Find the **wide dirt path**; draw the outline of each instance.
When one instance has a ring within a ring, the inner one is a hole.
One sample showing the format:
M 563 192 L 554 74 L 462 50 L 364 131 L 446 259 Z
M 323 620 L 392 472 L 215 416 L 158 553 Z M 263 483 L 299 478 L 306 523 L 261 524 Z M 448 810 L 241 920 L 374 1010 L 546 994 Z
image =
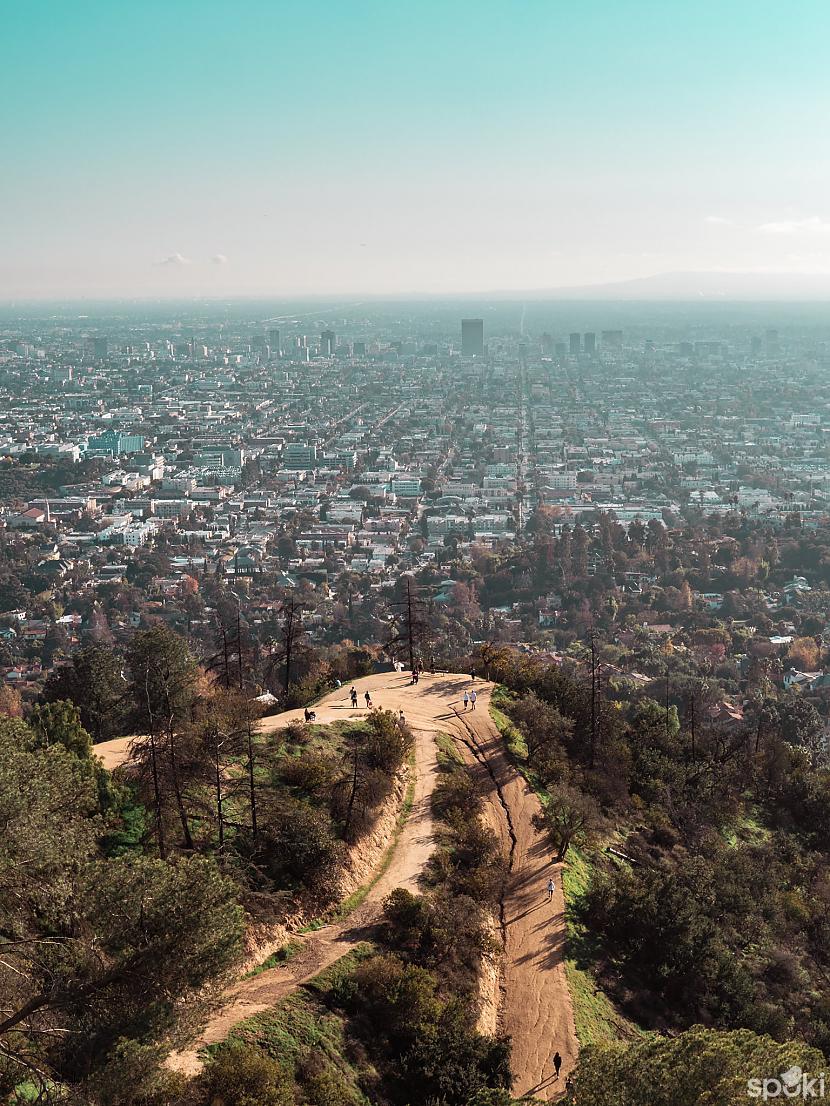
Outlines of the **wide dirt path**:
M 190 1074 L 200 1069 L 199 1048 L 224 1039 L 238 1022 L 268 1009 L 370 936 L 384 900 L 396 886 L 414 890 L 433 847 L 430 800 L 437 773 L 435 734 L 443 731 L 454 738 L 483 783 L 488 821 L 499 837 L 510 866 L 499 909 L 505 950 L 501 1027 L 513 1041 L 514 1094 L 533 1094 L 544 1102 L 558 1098 L 578 1050 L 564 967 L 564 905 L 560 872 L 551 864 L 547 848 L 531 822 L 540 805 L 535 795 L 510 764 L 488 708 L 491 686 L 477 679 L 478 709 L 463 711 L 462 695 L 471 685 L 469 676 L 451 675 L 423 676 L 415 687 L 406 675 L 384 673 L 355 681 L 361 707 L 353 711 L 348 698 L 349 684 L 330 693 L 315 708 L 318 723 L 365 717 L 364 694 L 368 689 L 375 707 L 403 712 L 415 735 L 416 778 L 413 806 L 388 865 L 359 908 L 346 919 L 300 937 L 302 948 L 284 964 L 233 984 L 191 1049 L 171 1056 L 171 1065 Z M 129 760 L 129 739 L 118 739 L 94 747 L 104 764 L 111 769 Z M 301 709 L 262 720 L 260 729 L 266 734 L 304 716 Z M 560 1081 L 554 1081 L 550 1059 L 557 1049 L 564 1059 Z M 557 889 L 550 903 L 545 886 L 553 871 Z
M 468 756 L 490 780 L 487 819 L 499 837 L 510 866 L 502 904 L 501 920 L 505 954 L 501 1029 L 513 1039 L 512 1065 L 516 1078 L 512 1093 L 518 1095 L 532 1094 L 543 1101 L 556 1100 L 564 1091 L 564 1080 L 575 1065 L 578 1049 L 572 1006 L 564 965 L 565 917 L 561 864 L 553 863 L 549 845 L 533 826 L 533 818 L 541 809 L 537 796 L 508 760 L 505 746 L 489 714 L 490 686 L 480 687 L 476 711 L 456 707 L 454 734 L 462 740 Z M 555 1079 L 551 1059 L 558 1050 L 563 1060 L 559 1081 Z M 552 875 L 556 889 L 550 902 L 546 886 Z

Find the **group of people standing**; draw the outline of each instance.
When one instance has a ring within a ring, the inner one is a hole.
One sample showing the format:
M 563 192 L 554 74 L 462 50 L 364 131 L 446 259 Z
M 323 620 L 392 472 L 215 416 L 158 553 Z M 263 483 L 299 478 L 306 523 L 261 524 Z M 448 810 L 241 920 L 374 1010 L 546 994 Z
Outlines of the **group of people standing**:
M 358 705 L 358 694 L 356 688 L 352 686 L 349 693 L 351 705 L 352 709 L 357 709 Z M 372 703 L 371 695 L 368 689 L 364 692 L 364 697 L 367 709 L 371 709 L 373 704 Z

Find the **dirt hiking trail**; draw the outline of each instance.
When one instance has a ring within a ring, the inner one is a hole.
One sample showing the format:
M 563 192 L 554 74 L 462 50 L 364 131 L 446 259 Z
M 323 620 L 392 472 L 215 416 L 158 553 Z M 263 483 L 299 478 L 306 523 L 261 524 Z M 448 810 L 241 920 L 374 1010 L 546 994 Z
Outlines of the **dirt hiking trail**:
M 347 684 L 326 696 L 314 707 L 317 722 L 325 723 L 366 717 L 364 692 L 369 690 L 374 708 L 402 711 L 415 736 L 415 778 L 413 803 L 389 862 L 361 905 L 342 920 L 295 938 L 303 946 L 285 963 L 233 984 L 191 1048 L 171 1055 L 169 1063 L 176 1069 L 193 1075 L 201 1067 L 199 1049 L 224 1039 L 238 1022 L 268 1009 L 370 936 L 385 898 L 396 886 L 418 891 L 418 880 L 433 849 L 431 798 L 438 772 L 435 734 L 444 732 L 452 737 L 482 784 L 487 821 L 498 837 L 508 861 L 508 873 L 499 907 L 504 953 L 500 1029 L 512 1038 L 513 1093 L 552 1102 L 563 1093 L 565 1079 L 577 1060 L 578 1047 L 564 964 L 565 926 L 561 866 L 551 864 L 551 851 L 533 825 L 533 817 L 540 809 L 537 797 L 507 758 L 503 742 L 488 712 L 492 685 L 465 675 L 425 675 L 413 686 L 408 675 L 391 672 L 354 680 L 360 708 L 352 709 Z M 129 760 L 129 737 L 97 745 L 94 751 L 110 770 Z M 264 719 L 259 729 L 266 734 L 304 717 L 302 708 Z M 464 710 L 463 694 L 474 686 L 479 696 L 475 709 Z M 558 1050 L 563 1060 L 560 1078 L 555 1080 L 551 1057 Z M 551 902 L 546 887 L 552 874 L 556 887 Z

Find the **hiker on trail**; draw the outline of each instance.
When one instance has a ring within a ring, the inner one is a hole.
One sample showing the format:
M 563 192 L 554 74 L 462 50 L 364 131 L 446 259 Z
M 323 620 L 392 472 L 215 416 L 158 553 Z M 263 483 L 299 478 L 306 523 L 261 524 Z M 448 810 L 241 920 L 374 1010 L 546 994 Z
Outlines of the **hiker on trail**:
M 548 881 L 547 885 L 548 897 L 549 895 L 548 901 L 552 900 L 555 887 L 554 881 L 551 877 Z
M 405 717 L 403 709 L 399 709 L 399 722 L 401 726 L 405 725 Z
M 463 698 L 464 708 L 466 712 L 468 708 L 469 698 L 468 692 L 465 690 Z
M 562 1058 L 559 1052 L 557 1050 L 552 1057 L 552 1063 L 554 1068 L 555 1074 L 555 1078 L 558 1079 L 560 1074 L 560 1071 L 562 1063 Z
M 366 703 L 367 709 L 371 708 L 372 704 L 370 693 L 367 689 L 364 696 Z
M 358 693 L 353 685 L 350 691 L 351 702 L 352 708 L 356 709 L 358 705 Z
M 568 1095 L 574 1090 L 574 1084 L 572 1076 L 568 1075 L 565 1082 L 565 1090 Z
M 477 693 L 475 689 L 473 689 L 470 694 L 471 709 L 474 710 L 476 709 Z

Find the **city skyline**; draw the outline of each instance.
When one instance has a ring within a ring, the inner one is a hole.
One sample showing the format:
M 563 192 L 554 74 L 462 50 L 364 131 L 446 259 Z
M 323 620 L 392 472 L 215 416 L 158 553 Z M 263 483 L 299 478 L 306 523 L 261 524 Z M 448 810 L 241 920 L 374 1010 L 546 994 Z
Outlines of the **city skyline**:
M 72 8 L 44 0 L 9 6 L 3 25 L 9 52 L 0 80 L 4 103 L 3 146 L 14 154 L 0 184 L 0 299 L 229 296 L 455 294 L 590 286 L 680 272 L 819 277 L 830 273 L 830 216 L 824 187 L 830 156 L 821 140 L 828 88 L 820 49 L 830 12 L 814 0 L 789 5 L 699 4 L 692 13 L 640 1 L 622 9 L 599 0 L 579 7 L 528 2 L 486 10 L 470 3 L 401 5 L 249 3 L 232 13 L 222 2 L 109 6 L 96 0 Z

